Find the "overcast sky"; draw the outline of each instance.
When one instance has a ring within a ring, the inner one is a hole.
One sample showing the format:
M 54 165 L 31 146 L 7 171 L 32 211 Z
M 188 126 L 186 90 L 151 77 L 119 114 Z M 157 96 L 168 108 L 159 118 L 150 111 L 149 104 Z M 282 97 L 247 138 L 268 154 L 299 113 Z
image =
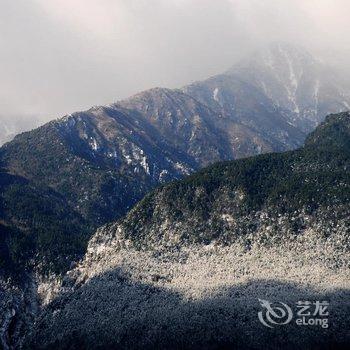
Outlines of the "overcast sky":
M 321 51 L 332 59 L 344 63 L 350 58 L 350 0 L 0 0 L 0 78 L 0 116 L 43 116 L 48 119 L 78 110 L 86 109 L 93 105 L 109 103 L 144 89 L 156 86 L 176 87 L 223 71 L 256 47 L 280 40 L 301 44 L 315 51 Z

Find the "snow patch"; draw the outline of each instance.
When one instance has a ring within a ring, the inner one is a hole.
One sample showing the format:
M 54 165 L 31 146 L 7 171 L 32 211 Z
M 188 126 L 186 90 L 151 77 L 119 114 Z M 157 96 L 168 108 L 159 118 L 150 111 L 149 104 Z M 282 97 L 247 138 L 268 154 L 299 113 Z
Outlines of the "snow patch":
M 141 166 L 145 171 L 148 174 L 150 174 L 150 170 L 148 162 L 147 157 L 144 153 L 144 152 L 141 148 L 134 144 L 131 144 L 131 151 L 124 148 L 122 148 L 122 154 L 126 161 L 128 165 L 132 164 Z M 138 172 L 138 171 L 137 167 L 136 169 L 135 167 L 134 172 Z
M 287 63 L 289 71 L 289 80 L 290 86 L 286 86 L 286 89 L 288 93 L 288 98 L 293 105 L 294 107 L 294 111 L 296 114 L 300 114 L 300 110 L 296 100 L 296 93 L 298 88 L 299 80 L 299 79 L 302 74 L 301 74 L 297 77 L 292 60 L 288 54 L 288 53 L 283 50 L 280 47 L 280 51 L 282 55 L 283 54 Z
M 164 169 L 165 170 L 162 170 L 159 176 L 159 181 L 161 182 L 165 181 L 166 178 L 169 173 L 168 170 Z
M 213 99 L 218 102 L 219 102 L 218 93 L 219 93 L 219 89 L 216 87 L 213 91 Z
M 93 151 L 97 151 L 99 148 L 99 147 L 98 143 L 96 139 L 92 137 L 90 137 L 90 139 L 89 144 Z
M 107 157 L 110 158 L 117 158 L 117 152 L 115 151 L 111 152 L 111 151 L 107 153 Z
M 349 110 L 350 110 L 350 106 L 347 101 L 343 101 L 344 106 Z
M 150 171 L 149 166 L 147 162 L 147 157 L 145 156 L 143 156 L 141 161 L 141 165 L 147 174 L 150 174 Z
M 316 80 L 314 88 L 314 94 L 313 94 L 315 105 L 315 113 L 317 113 L 319 101 L 319 97 L 320 81 L 318 80 Z
M 189 175 L 190 173 L 190 171 L 186 166 L 179 162 L 177 162 L 174 164 L 174 168 L 177 170 L 180 170 L 182 174 Z
M 228 223 L 233 223 L 235 221 L 233 217 L 231 216 L 233 215 L 227 214 L 223 214 L 222 213 L 221 218 Z

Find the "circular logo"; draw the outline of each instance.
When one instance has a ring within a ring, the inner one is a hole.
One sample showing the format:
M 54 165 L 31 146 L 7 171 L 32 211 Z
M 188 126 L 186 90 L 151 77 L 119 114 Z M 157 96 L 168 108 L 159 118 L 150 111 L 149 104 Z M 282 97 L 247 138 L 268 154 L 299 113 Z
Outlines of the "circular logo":
M 258 316 L 261 323 L 265 326 L 270 328 L 274 328 L 274 326 L 283 325 L 288 324 L 292 320 L 293 314 L 292 310 L 287 304 L 280 302 L 272 303 L 266 300 L 258 299 L 260 304 L 263 308 L 263 311 L 258 312 Z

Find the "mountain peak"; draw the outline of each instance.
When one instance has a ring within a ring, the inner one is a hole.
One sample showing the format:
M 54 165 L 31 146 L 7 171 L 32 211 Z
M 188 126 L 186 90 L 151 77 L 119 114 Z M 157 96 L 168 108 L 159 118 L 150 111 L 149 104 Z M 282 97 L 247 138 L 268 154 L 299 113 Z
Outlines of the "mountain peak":
M 307 49 L 302 46 L 293 44 L 286 42 L 273 42 L 268 45 L 256 50 L 251 53 L 250 57 L 246 58 L 233 66 L 228 71 L 229 74 L 235 73 L 239 70 L 250 68 L 253 66 L 265 67 L 265 69 L 274 69 L 283 65 L 290 67 L 292 65 L 312 65 L 319 62 Z
M 278 55 L 285 54 L 294 55 L 304 59 L 315 60 L 315 59 L 309 51 L 304 47 L 300 45 L 294 44 L 287 42 L 283 42 L 277 41 L 279 42 L 273 42 L 265 48 L 266 49 L 261 51 L 264 52 L 270 52 L 271 54 Z
M 261 91 L 286 117 L 288 123 L 301 129 L 308 134 L 330 113 L 341 112 L 349 109 L 349 96 L 348 89 L 336 71 L 332 69 L 301 46 L 283 42 L 275 42 L 251 54 L 251 56 L 232 67 L 226 74 L 234 79 L 238 79 L 247 83 Z M 332 103 L 327 102 L 332 99 Z
M 307 138 L 305 144 L 306 147 L 331 148 L 340 148 L 344 149 L 346 148 L 350 150 L 350 112 L 342 112 L 344 113 L 332 114 L 326 117 L 325 121 L 310 134 Z

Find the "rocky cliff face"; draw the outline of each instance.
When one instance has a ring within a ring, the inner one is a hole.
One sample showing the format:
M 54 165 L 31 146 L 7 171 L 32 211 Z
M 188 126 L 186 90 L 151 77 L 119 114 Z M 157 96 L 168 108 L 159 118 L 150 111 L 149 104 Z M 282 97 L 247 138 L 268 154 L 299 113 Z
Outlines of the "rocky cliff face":
M 32 332 L 26 339 L 27 346 L 47 348 L 80 348 L 115 347 L 131 349 L 152 348 L 258 348 L 279 349 L 285 346 L 296 348 L 306 345 L 311 348 L 342 347 L 350 341 L 346 328 L 349 318 L 346 299 L 349 294 L 349 219 L 350 113 L 329 116 L 308 138 L 304 147 L 287 153 L 262 155 L 251 158 L 217 164 L 183 180 L 163 186 L 147 196 L 121 220 L 99 229 L 90 241 L 84 260 L 65 276 L 59 295 L 42 312 Z M 268 329 L 259 322 L 257 316 L 259 309 L 258 299 L 267 299 L 295 305 L 298 300 L 327 300 L 330 304 L 330 328 L 299 327 L 293 323 L 274 329 Z

